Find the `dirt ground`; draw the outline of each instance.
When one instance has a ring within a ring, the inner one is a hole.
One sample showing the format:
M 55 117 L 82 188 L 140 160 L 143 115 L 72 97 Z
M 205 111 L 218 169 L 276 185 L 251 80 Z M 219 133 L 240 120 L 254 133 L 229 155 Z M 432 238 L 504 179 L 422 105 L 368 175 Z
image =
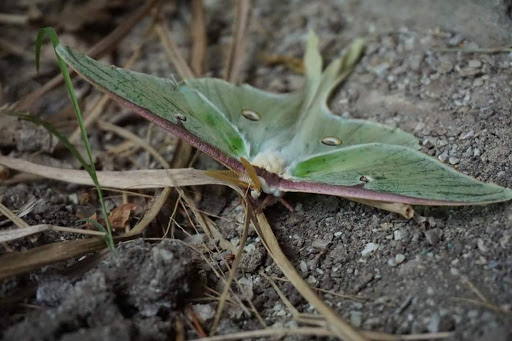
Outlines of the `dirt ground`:
M 310 285 L 319 289 L 326 301 L 357 328 L 399 334 L 451 331 L 453 340 L 512 340 L 512 209 L 511 202 L 486 206 L 457 208 L 417 207 L 413 220 L 336 197 L 304 194 L 286 196 L 294 212 L 276 204 L 265 211 L 284 252 Z M 267 65 L 260 54 L 277 54 L 301 58 L 308 31 L 313 28 L 318 35 L 324 58 L 330 61 L 353 39 L 360 36 L 366 40 L 366 54 L 349 78 L 334 95 L 330 104 L 332 111 L 344 117 L 362 118 L 392 125 L 414 134 L 421 141 L 422 151 L 480 180 L 512 188 L 512 52 L 507 51 L 468 53 L 446 51 L 446 48 L 496 47 L 476 43 L 469 34 L 438 27 L 426 28 L 381 17 L 356 1 L 282 2 L 266 0 L 253 2 L 243 81 L 273 92 L 289 92 L 302 87 L 302 77 L 283 65 Z M 1 303 L 0 324 L 4 340 L 51 340 L 102 339 L 165 340 L 176 335 L 175 317 L 193 308 L 205 327 L 212 323 L 216 305 L 197 284 L 222 291 L 222 284 L 200 257 L 179 241 L 166 240 L 161 242 L 136 240 L 120 245 L 114 253 L 94 255 L 90 268 L 66 270 L 76 259 L 3 281 L 0 287 L 0 298 L 24 297 L 14 303 Z M 13 211 L 33 201 L 34 208 L 23 218 L 29 224 L 47 223 L 70 227 L 78 217 L 91 216 L 98 207 L 91 188 L 45 180 L 0 185 L 1 202 Z M 261 272 L 276 279 L 284 277 L 262 245 L 255 232 L 251 230 L 237 277 L 244 286 L 243 298 L 252 302 L 268 327 L 294 327 L 299 325 Z M 33 48 L 38 25 L 33 24 L 30 29 L 3 24 L 3 37 L 23 50 L 0 56 L 2 103 L 14 102 L 39 87 L 58 72 L 50 49 L 44 49 L 41 73 L 36 76 L 33 64 Z M 0 149 L 2 154 L 60 167 L 79 167 L 65 151 L 53 148 L 55 142 L 43 129 L 13 120 L 0 122 Z M 135 45 L 144 41 L 142 55 L 132 69 L 169 78 L 174 72 L 156 37 L 145 36 L 150 17 L 138 24 L 107 62 L 123 65 Z M 208 76 L 220 76 L 231 34 L 232 11 L 227 11 L 223 1 L 205 1 L 208 38 Z M 124 15 L 138 7 L 134 5 L 105 8 L 100 12 L 106 19 L 79 25 L 71 17 L 58 26 L 61 39 L 84 51 L 116 26 Z M 221 217 L 215 221 L 225 238 L 237 245 L 244 213 L 239 199 L 227 191 L 208 188 L 201 197 L 200 208 Z M 157 163 L 140 150 L 126 156 L 107 152 L 123 140 L 93 127 L 88 130 L 97 163 L 105 171 L 157 167 Z M 175 138 L 113 104 L 108 106 L 103 116 L 149 140 L 167 160 L 171 158 Z M 46 118 L 56 117 L 64 131 L 73 131 L 72 114 L 59 111 L 69 103 L 63 88 L 47 94 L 30 109 Z M 179 47 L 188 52 L 190 8 L 182 4 L 164 6 L 163 12 Z M 217 334 L 263 328 L 257 318 L 235 304 L 228 304 Z M 8 244 L 16 252 L 58 240 L 82 238 L 78 235 L 47 233 Z M 315 309 L 302 299 L 290 283 L 276 280 L 277 284 L 300 313 L 314 313 Z M 56 17 L 60 4 L 56 1 L 40 2 L 39 9 Z M 84 82 L 77 82 L 78 92 L 98 96 Z M 109 193 L 109 207 L 115 207 L 122 199 L 115 193 Z M 220 268 L 229 252 L 223 251 L 214 258 Z M 188 339 L 199 337 L 189 323 L 185 325 Z M 27 8 L 22 2 L 8 10 L 13 14 Z M 286 340 L 323 339 L 319 337 L 286 336 Z M 12 224 L 0 216 L 0 229 L 12 228 Z M 204 239 L 204 234 L 184 239 L 191 244 Z M 209 167 L 208 157 L 201 157 L 197 167 Z M 149 202 L 135 198 L 143 208 Z M 194 234 L 183 218 L 184 229 Z

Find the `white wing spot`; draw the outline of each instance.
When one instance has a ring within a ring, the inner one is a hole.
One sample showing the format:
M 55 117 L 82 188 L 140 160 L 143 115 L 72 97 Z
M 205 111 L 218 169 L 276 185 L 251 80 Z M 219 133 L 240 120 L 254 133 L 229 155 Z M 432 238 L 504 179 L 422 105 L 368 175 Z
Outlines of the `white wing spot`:
M 342 144 L 342 140 L 340 138 L 332 136 L 326 136 L 321 139 L 321 143 L 328 146 L 338 146 Z
M 261 119 L 261 115 L 255 111 L 254 111 L 250 109 L 243 109 L 241 113 L 247 119 L 251 121 L 258 121 Z

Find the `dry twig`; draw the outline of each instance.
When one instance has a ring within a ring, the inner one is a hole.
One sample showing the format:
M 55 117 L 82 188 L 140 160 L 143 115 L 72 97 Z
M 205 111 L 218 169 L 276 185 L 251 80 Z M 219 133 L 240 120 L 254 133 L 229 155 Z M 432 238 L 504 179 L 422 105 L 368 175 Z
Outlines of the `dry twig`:
M 240 75 L 244 59 L 245 51 L 245 42 L 248 29 L 251 6 L 250 0 L 235 0 L 236 3 L 235 8 L 235 19 L 233 32 L 233 39 L 226 65 L 224 79 L 231 83 L 237 83 Z

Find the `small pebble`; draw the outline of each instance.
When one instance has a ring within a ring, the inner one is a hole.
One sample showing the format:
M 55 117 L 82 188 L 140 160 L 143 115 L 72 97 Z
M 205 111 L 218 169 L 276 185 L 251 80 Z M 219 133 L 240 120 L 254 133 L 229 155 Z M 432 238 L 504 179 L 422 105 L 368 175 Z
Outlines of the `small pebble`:
M 459 159 L 455 157 L 450 157 L 449 159 L 449 163 L 452 165 L 454 165 L 459 163 Z
M 434 313 L 430 318 L 430 320 L 427 326 L 428 331 L 431 333 L 435 333 L 439 332 L 440 319 L 440 315 L 438 313 Z
M 373 68 L 373 71 L 380 77 L 382 77 L 387 69 L 389 69 L 390 66 L 389 63 L 385 62 L 383 63 L 382 63 Z
M 468 63 L 468 67 L 473 68 L 478 68 L 483 64 L 478 60 L 470 60 Z
M 420 131 L 424 129 L 425 127 L 425 123 L 420 121 L 420 123 L 419 121 L 414 130 L 415 131 Z
M 486 247 L 484 242 L 480 237 L 477 241 L 477 245 L 479 250 L 483 253 L 487 253 L 489 250 L 487 246 Z
M 463 77 L 466 77 L 473 76 L 479 73 L 481 71 L 477 68 L 474 68 L 466 67 L 458 70 L 459 75 Z
M 464 140 L 469 138 L 473 136 L 474 136 L 474 130 L 471 130 L 465 133 L 466 134 L 461 135 L 459 139 Z
M 394 260 L 396 264 L 400 264 L 404 262 L 405 260 L 405 255 L 401 254 L 397 254 L 396 256 L 395 254 L 395 260 Z
M 483 79 L 482 78 L 478 78 L 473 81 L 473 86 L 476 87 L 482 86 L 484 83 Z
M 443 152 L 443 153 L 438 156 L 438 158 L 441 162 L 445 162 L 447 160 L 448 156 L 448 152 L 446 151 Z
M 378 249 L 379 245 L 374 243 L 368 243 L 365 247 L 361 253 L 362 256 L 365 257 L 369 256 L 372 253 L 376 250 Z
M 428 230 L 424 232 L 426 239 L 430 245 L 435 245 L 438 243 L 440 235 L 440 229 L 438 228 L 433 228 L 435 229 Z
M 216 312 L 214 307 L 210 304 L 194 304 L 196 305 L 192 305 L 192 307 L 195 313 L 203 323 L 210 320 L 214 318 Z
M 322 239 L 315 239 L 317 240 L 313 241 L 312 246 L 319 249 L 323 249 L 327 248 L 327 247 L 330 243 L 330 241 Z
M 350 321 L 353 327 L 359 328 L 362 324 L 362 321 L 363 313 L 358 311 L 351 311 L 350 314 Z

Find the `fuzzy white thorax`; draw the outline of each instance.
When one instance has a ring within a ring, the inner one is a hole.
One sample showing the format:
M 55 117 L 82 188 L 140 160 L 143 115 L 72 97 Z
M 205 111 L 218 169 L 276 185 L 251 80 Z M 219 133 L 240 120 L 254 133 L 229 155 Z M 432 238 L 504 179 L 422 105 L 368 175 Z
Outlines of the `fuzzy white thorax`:
M 253 165 L 266 170 L 267 171 L 276 174 L 282 178 L 287 179 L 291 177 L 286 168 L 287 167 L 287 163 L 281 153 L 273 151 L 259 152 L 252 161 L 252 165 Z M 276 196 L 281 196 L 282 194 L 278 188 L 268 185 L 264 178 L 259 177 L 263 192 Z
M 284 194 L 279 190 L 279 188 L 273 186 L 269 186 L 264 178 L 258 176 L 263 192 L 270 194 L 276 197 L 280 197 Z M 259 195 L 256 197 L 255 198 L 252 192 L 251 193 L 255 199 L 260 196 Z
M 253 165 L 264 169 L 269 172 L 277 174 L 282 177 L 288 177 L 286 170 L 286 162 L 284 158 L 281 153 L 273 151 L 268 151 L 266 152 L 262 152 L 258 153 L 252 161 Z

